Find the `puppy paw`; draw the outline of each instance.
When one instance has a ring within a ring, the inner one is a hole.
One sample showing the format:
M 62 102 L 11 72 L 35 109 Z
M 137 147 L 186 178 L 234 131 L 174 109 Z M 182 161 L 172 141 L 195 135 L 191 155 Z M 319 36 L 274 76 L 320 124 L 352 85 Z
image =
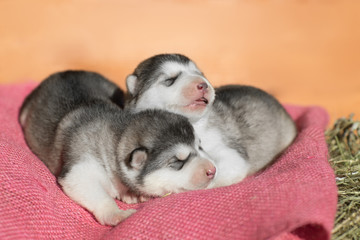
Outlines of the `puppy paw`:
M 94 214 L 97 220 L 103 225 L 115 226 L 128 217 L 137 211 L 135 209 L 121 210 L 118 208 L 116 204 L 114 205 L 116 206 L 113 205 L 98 209 Z
M 121 196 L 121 201 L 128 204 L 132 204 L 137 203 L 139 202 L 137 196 L 131 195 L 132 194 L 128 195 L 125 195 Z
M 144 202 L 150 199 L 150 197 L 143 196 L 139 196 L 129 193 L 128 194 L 121 196 L 121 201 L 126 203 L 129 204 L 133 204 L 137 203 Z
M 142 202 L 149 201 L 147 200 L 151 199 L 151 197 L 143 196 L 139 196 L 139 201 Z
M 113 212 L 105 216 L 104 215 L 101 223 L 104 225 L 115 226 L 125 219 L 132 215 L 132 214 L 136 212 L 136 210 L 134 209 L 131 209 L 127 210 L 119 210 L 115 212 Z

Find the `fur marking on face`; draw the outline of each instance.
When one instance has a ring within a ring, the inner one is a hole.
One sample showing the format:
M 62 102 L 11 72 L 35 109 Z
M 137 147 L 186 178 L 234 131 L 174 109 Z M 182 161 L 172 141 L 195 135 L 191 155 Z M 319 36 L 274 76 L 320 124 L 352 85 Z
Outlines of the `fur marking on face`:
M 133 75 L 128 76 L 127 81 L 127 86 L 129 91 L 135 98 L 129 102 L 129 106 L 133 106 L 138 110 L 149 108 L 155 108 L 164 109 L 187 116 L 190 121 L 196 121 L 202 116 L 206 114 L 208 108 L 214 100 L 214 90 L 210 83 L 203 75 L 193 62 L 190 61 L 186 62 L 175 62 L 177 61 L 161 62 L 159 66 L 155 67 L 149 75 L 145 76 L 141 73 L 139 76 Z M 141 71 L 141 69 L 136 69 L 134 73 Z

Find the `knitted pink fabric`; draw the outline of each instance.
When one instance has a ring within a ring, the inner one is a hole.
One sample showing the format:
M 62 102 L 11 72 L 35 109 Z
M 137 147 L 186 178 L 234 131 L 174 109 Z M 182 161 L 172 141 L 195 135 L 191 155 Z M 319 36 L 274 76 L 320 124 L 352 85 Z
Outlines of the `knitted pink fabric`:
M 55 178 L 35 155 L 30 151 L 25 142 L 17 118 L 19 108 L 26 95 L 35 87 L 36 83 L 0 86 L 0 239 L 251 239 L 329 239 L 333 224 L 337 201 L 337 191 L 333 172 L 327 161 L 327 149 L 323 134 L 328 118 L 327 113 L 320 107 L 309 107 L 287 106 L 287 110 L 295 120 L 299 131 L 298 137 L 288 150 L 282 154 L 272 166 L 255 176 L 249 177 L 239 184 L 217 189 L 194 191 L 151 200 L 143 204 L 128 205 L 118 201 L 119 207 L 123 209 L 136 208 L 137 212 L 114 228 L 100 225 L 89 212 L 75 203 L 63 193 Z

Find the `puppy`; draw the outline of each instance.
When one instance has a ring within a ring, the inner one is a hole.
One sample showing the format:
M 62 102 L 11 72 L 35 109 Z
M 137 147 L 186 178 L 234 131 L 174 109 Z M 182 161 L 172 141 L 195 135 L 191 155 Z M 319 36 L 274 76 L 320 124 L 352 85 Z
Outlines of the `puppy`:
M 100 75 L 95 73 L 79 71 L 67 71 L 54 74 L 42 82 L 25 100 L 20 110 L 19 119 L 27 143 L 30 148 L 57 178 L 63 190 L 69 197 L 94 214 L 95 218 L 103 225 L 115 225 L 132 214 L 135 210 L 119 210 L 114 198 L 130 203 L 135 203 L 153 197 L 163 196 L 168 193 L 176 193 L 189 190 L 204 189 L 210 185 L 216 173 L 216 169 L 211 161 L 203 157 L 198 139 L 194 133 L 193 127 L 185 117 L 172 113 L 160 110 L 149 110 L 133 113 L 121 109 L 121 98 L 115 96 L 123 96 L 122 91 L 109 81 Z
M 160 54 L 145 60 L 138 65 L 132 74 L 127 77 L 126 82 L 128 92 L 127 101 L 125 107 L 134 111 L 152 108 L 163 109 L 177 113 L 187 117 L 194 127 L 195 131 L 201 140 L 203 149 L 215 163 L 217 170 L 217 177 L 208 187 L 217 187 L 231 185 L 262 169 L 270 163 L 285 149 L 290 145 L 296 136 L 296 126 L 286 111 L 276 99 L 262 90 L 253 87 L 236 85 L 221 87 L 215 90 L 193 61 L 185 56 L 178 54 Z

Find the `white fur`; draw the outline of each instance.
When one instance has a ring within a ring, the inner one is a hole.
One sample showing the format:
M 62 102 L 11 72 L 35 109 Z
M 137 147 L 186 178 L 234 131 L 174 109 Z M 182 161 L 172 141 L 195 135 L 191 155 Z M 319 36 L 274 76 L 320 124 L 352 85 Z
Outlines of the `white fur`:
M 29 108 L 27 105 L 22 111 L 20 117 L 20 124 L 23 128 L 24 127 L 27 119 Z
M 186 157 L 188 157 L 192 150 L 189 146 L 181 144 L 180 144 L 176 146 L 177 150 L 176 157 L 180 160 L 184 160 L 188 158 Z
M 151 192 L 156 196 L 162 196 L 170 192 L 175 193 L 182 192 L 186 190 L 193 190 L 189 188 L 191 187 L 185 185 L 184 183 L 188 182 L 190 178 L 190 173 L 184 174 L 177 174 L 176 170 L 172 170 L 167 168 L 163 168 L 152 173 L 145 177 L 145 183 L 143 189 Z
M 198 121 L 193 125 L 196 133 L 200 136 L 202 141 L 201 144 L 204 150 L 211 158 L 215 163 L 217 169 L 217 173 L 216 177 L 213 182 L 209 186 L 209 188 L 216 187 L 227 186 L 239 182 L 247 176 L 250 166 L 245 160 L 237 151 L 233 149 L 228 147 L 223 141 L 221 132 L 216 128 L 208 126 L 208 120 L 207 115 Z
M 133 93 L 135 90 L 136 85 L 137 77 L 133 75 L 129 75 L 126 80 L 126 84 L 127 88 L 130 93 Z
M 88 154 L 84 154 L 81 160 L 72 167 L 65 177 L 59 180 L 60 185 L 63 187 L 63 191 L 72 199 L 85 208 L 92 212 L 99 222 L 104 225 L 115 225 L 135 212 L 135 210 L 120 210 L 114 200 L 115 196 L 119 195 L 116 188 L 107 174 L 105 170 L 94 157 Z
M 202 185 L 195 185 L 191 183 L 191 178 L 193 177 L 194 173 L 193 169 L 198 169 L 196 162 L 201 161 L 200 158 L 196 158 L 190 163 L 188 163 L 188 166 L 184 166 L 186 169 L 179 171 L 168 168 L 163 168 L 152 173 L 145 177 L 143 189 L 147 191 L 152 193 L 157 196 L 162 196 L 170 192 L 173 193 L 177 193 L 186 191 L 190 190 L 194 190 L 206 188 L 212 181 L 210 179 L 206 182 L 204 181 Z
M 193 62 L 190 62 L 186 65 L 177 62 L 169 61 L 161 65 L 160 67 L 162 70 L 162 72 L 169 76 L 174 75 L 175 75 L 181 72 L 184 73 L 191 75 L 201 76 L 201 72 L 199 70 Z

